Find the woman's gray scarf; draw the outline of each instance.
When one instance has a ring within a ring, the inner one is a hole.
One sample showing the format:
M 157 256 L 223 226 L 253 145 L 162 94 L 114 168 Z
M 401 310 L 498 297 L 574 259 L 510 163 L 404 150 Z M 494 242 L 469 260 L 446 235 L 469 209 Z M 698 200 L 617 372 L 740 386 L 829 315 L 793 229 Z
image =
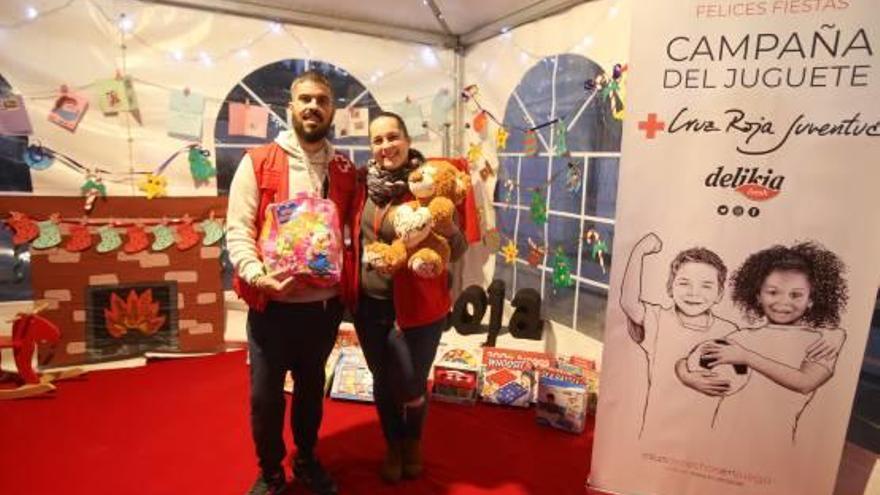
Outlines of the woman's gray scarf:
M 396 198 L 408 192 L 408 185 L 407 180 L 410 172 L 417 168 L 425 159 L 419 152 L 410 148 L 408 158 L 406 163 L 398 169 L 392 170 L 383 169 L 373 158 L 368 162 L 367 183 L 367 193 L 372 202 L 379 207 L 383 207 Z

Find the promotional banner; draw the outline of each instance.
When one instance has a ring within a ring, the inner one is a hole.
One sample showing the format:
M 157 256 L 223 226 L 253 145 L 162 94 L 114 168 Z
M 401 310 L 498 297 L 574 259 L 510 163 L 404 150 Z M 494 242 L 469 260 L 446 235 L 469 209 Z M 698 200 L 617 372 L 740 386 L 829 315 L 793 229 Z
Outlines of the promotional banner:
M 877 56 L 880 45 L 880 4 L 873 0 L 657 0 L 640 3 L 634 13 L 627 114 L 621 164 L 612 275 L 606 322 L 600 399 L 589 487 L 619 494 L 688 495 L 832 494 L 880 277 L 880 73 Z

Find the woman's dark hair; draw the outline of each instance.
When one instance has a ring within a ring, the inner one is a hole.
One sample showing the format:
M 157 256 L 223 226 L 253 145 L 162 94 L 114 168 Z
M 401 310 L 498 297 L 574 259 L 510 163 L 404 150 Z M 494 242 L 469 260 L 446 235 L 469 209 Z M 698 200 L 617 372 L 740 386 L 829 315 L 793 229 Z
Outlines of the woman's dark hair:
M 394 119 L 397 123 L 398 127 L 406 139 L 410 141 L 410 136 L 406 125 L 401 116 L 393 112 L 387 111 L 382 111 L 373 117 L 373 119 L 369 122 L 371 123 L 382 117 Z
M 792 271 L 804 273 L 810 285 L 810 297 L 812 304 L 802 317 L 805 322 L 814 327 L 837 327 L 840 322 L 840 314 L 846 306 L 848 299 L 847 284 L 842 275 L 846 270 L 845 266 L 836 254 L 813 242 L 803 242 L 790 247 L 777 245 L 752 254 L 731 277 L 733 287 L 732 298 L 736 305 L 744 311 L 748 319 L 754 320 L 765 315 L 757 297 L 766 278 L 774 271 Z

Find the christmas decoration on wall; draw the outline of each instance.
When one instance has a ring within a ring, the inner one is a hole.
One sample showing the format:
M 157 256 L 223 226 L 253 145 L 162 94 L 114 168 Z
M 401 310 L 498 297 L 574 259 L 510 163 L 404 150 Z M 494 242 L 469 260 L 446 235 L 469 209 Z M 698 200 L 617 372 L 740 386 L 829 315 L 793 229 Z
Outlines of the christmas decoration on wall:
M 187 215 L 185 215 L 176 229 L 177 235 L 176 245 L 179 250 L 183 251 L 191 248 L 199 243 L 200 238 L 194 227 L 192 219 Z
M 92 246 L 93 240 L 85 221 L 81 223 L 72 225 L 69 230 L 69 236 L 64 245 L 64 249 L 71 252 L 80 252 L 88 250 Z
M 571 275 L 571 262 L 561 247 L 556 249 L 552 263 L 553 273 L 552 279 L 554 287 L 559 289 L 572 287 L 574 285 L 574 281 Z
M 508 240 L 507 244 L 503 247 L 502 252 L 506 263 L 511 264 L 515 263 L 518 255 L 518 249 L 516 245 L 512 240 Z
M 608 248 L 604 240 L 601 239 L 601 234 L 596 230 L 590 227 L 584 234 L 584 239 L 590 248 L 590 256 L 594 262 L 597 262 L 600 266 L 604 275 L 606 273 L 605 260 L 604 258 Z
M 527 259 L 527 261 L 531 266 L 536 267 L 540 265 L 543 261 L 544 256 L 546 252 L 546 248 L 543 246 L 539 246 L 533 242 L 531 238 L 528 238 L 527 241 L 529 245 L 529 253 Z
M 49 121 L 56 124 L 69 131 L 74 132 L 80 121 L 88 108 L 89 100 L 85 95 L 69 89 L 67 85 L 62 85 L 59 90 L 59 94 L 48 117 Z
M 60 215 L 56 213 L 53 213 L 48 220 L 42 221 L 38 223 L 39 233 L 38 237 L 31 243 L 31 246 L 36 249 L 48 249 L 57 246 L 62 242 L 59 226 L 59 221 Z
M 139 224 L 128 226 L 126 233 L 127 239 L 123 247 L 123 252 L 130 254 L 134 254 L 144 250 L 151 244 L 143 225 Z
M 547 212 L 546 199 L 540 191 L 534 191 L 531 196 L 530 213 L 530 217 L 535 224 L 540 226 L 547 222 Z
M 186 89 L 171 92 L 169 99 L 168 135 L 177 138 L 199 141 L 202 137 L 203 115 L 205 104 L 205 96 L 192 92 L 187 87 Z
M 480 143 L 471 143 L 467 152 L 468 160 L 471 164 L 476 164 L 482 156 L 482 151 Z
M 84 211 L 87 213 L 91 212 L 98 197 L 106 197 L 106 187 L 99 176 L 89 173 L 87 176 L 86 182 L 80 187 L 81 193 L 85 196 Z
M 472 125 L 473 130 L 482 136 L 485 136 L 487 130 L 488 118 L 486 110 L 482 110 L 477 113 L 477 115 L 473 118 Z
M 118 249 L 122 244 L 122 239 L 118 230 L 111 225 L 106 225 L 98 229 L 98 233 L 100 237 L 100 241 L 96 249 L 100 253 L 106 253 Z
M 243 103 L 237 102 L 232 102 L 228 104 L 228 115 L 229 119 L 228 132 L 229 136 L 248 136 L 262 139 L 266 139 L 268 125 L 269 113 L 268 109 L 260 105 L 250 105 L 249 100 Z
M 34 220 L 30 219 L 27 214 L 14 211 L 10 211 L 10 217 L 6 220 L 6 224 L 13 230 L 13 244 L 17 246 L 23 244 L 25 244 L 37 238 L 40 232 L 39 228 Z
M 4 96 L 0 96 L 0 135 L 7 135 L 22 136 L 32 134 L 32 126 L 25 106 L 23 97 L 21 95 L 9 94 Z
M 496 147 L 497 151 L 503 151 L 507 146 L 507 140 L 509 136 L 509 132 L 502 127 L 498 127 L 496 131 L 495 137 Z
M 188 159 L 192 176 L 197 186 L 208 183 L 210 179 L 216 176 L 216 170 L 208 158 L 211 155 L 209 151 L 198 146 L 194 146 L 189 149 L 188 155 Z
M 532 130 L 529 130 L 525 133 L 523 142 L 524 154 L 527 156 L 536 156 L 538 153 L 538 142 L 536 132 Z
M 123 76 L 121 73 L 117 73 L 115 78 L 96 81 L 93 85 L 95 89 L 97 101 L 101 110 L 105 115 L 112 116 L 124 112 L 130 113 L 138 123 L 141 123 L 138 104 L 134 89 L 132 77 L 128 76 Z
M 203 246 L 209 246 L 218 242 L 224 236 L 224 230 L 221 223 L 214 219 L 214 214 L 212 210 L 210 217 L 199 224 L 204 234 L 202 241 Z
M 151 250 L 156 251 L 163 251 L 175 243 L 173 232 L 169 226 L 163 223 L 154 227 L 152 230 L 154 240 L 151 246 Z
M 146 194 L 147 199 L 153 199 L 159 197 L 163 197 L 166 195 L 167 179 L 163 176 L 150 173 L 145 176 L 138 184 L 138 188 Z
M 556 127 L 555 142 L 553 152 L 555 156 L 563 156 L 568 154 L 567 139 L 567 130 L 564 122 L 560 122 Z
M 566 189 L 573 194 L 579 193 L 582 186 L 582 168 L 577 163 L 569 161 L 567 165 Z
M 485 182 L 489 180 L 489 178 L 495 175 L 495 173 L 488 161 L 484 161 L 484 165 L 479 172 L 481 179 Z

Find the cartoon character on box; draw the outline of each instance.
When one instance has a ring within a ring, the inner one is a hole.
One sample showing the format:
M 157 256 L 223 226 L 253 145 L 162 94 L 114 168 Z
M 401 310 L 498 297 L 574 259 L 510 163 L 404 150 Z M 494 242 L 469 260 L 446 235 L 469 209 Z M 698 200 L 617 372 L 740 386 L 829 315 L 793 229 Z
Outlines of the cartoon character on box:
M 364 256 L 365 262 L 381 273 L 391 275 L 406 266 L 420 276 L 430 278 L 438 276 L 446 271 L 451 252 L 448 240 L 437 232 L 449 231 L 447 227 L 454 221 L 455 207 L 465 199 L 470 184 L 469 177 L 448 161 L 433 159 L 427 161 L 409 175 L 408 186 L 415 200 L 401 205 L 389 213 L 398 238 L 390 244 L 375 242 L 365 247 Z
M 342 263 L 341 257 L 342 246 L 338 215 L 335 206 L 328 200 L 302 195 L 288 201 L 272 204 L 267 208 L 266 219 L 259 240 L 264 263 L 270 272 L 281 270 L 292 275 L 299 286 L 328 287 L 335 285 L 340 280 Z

